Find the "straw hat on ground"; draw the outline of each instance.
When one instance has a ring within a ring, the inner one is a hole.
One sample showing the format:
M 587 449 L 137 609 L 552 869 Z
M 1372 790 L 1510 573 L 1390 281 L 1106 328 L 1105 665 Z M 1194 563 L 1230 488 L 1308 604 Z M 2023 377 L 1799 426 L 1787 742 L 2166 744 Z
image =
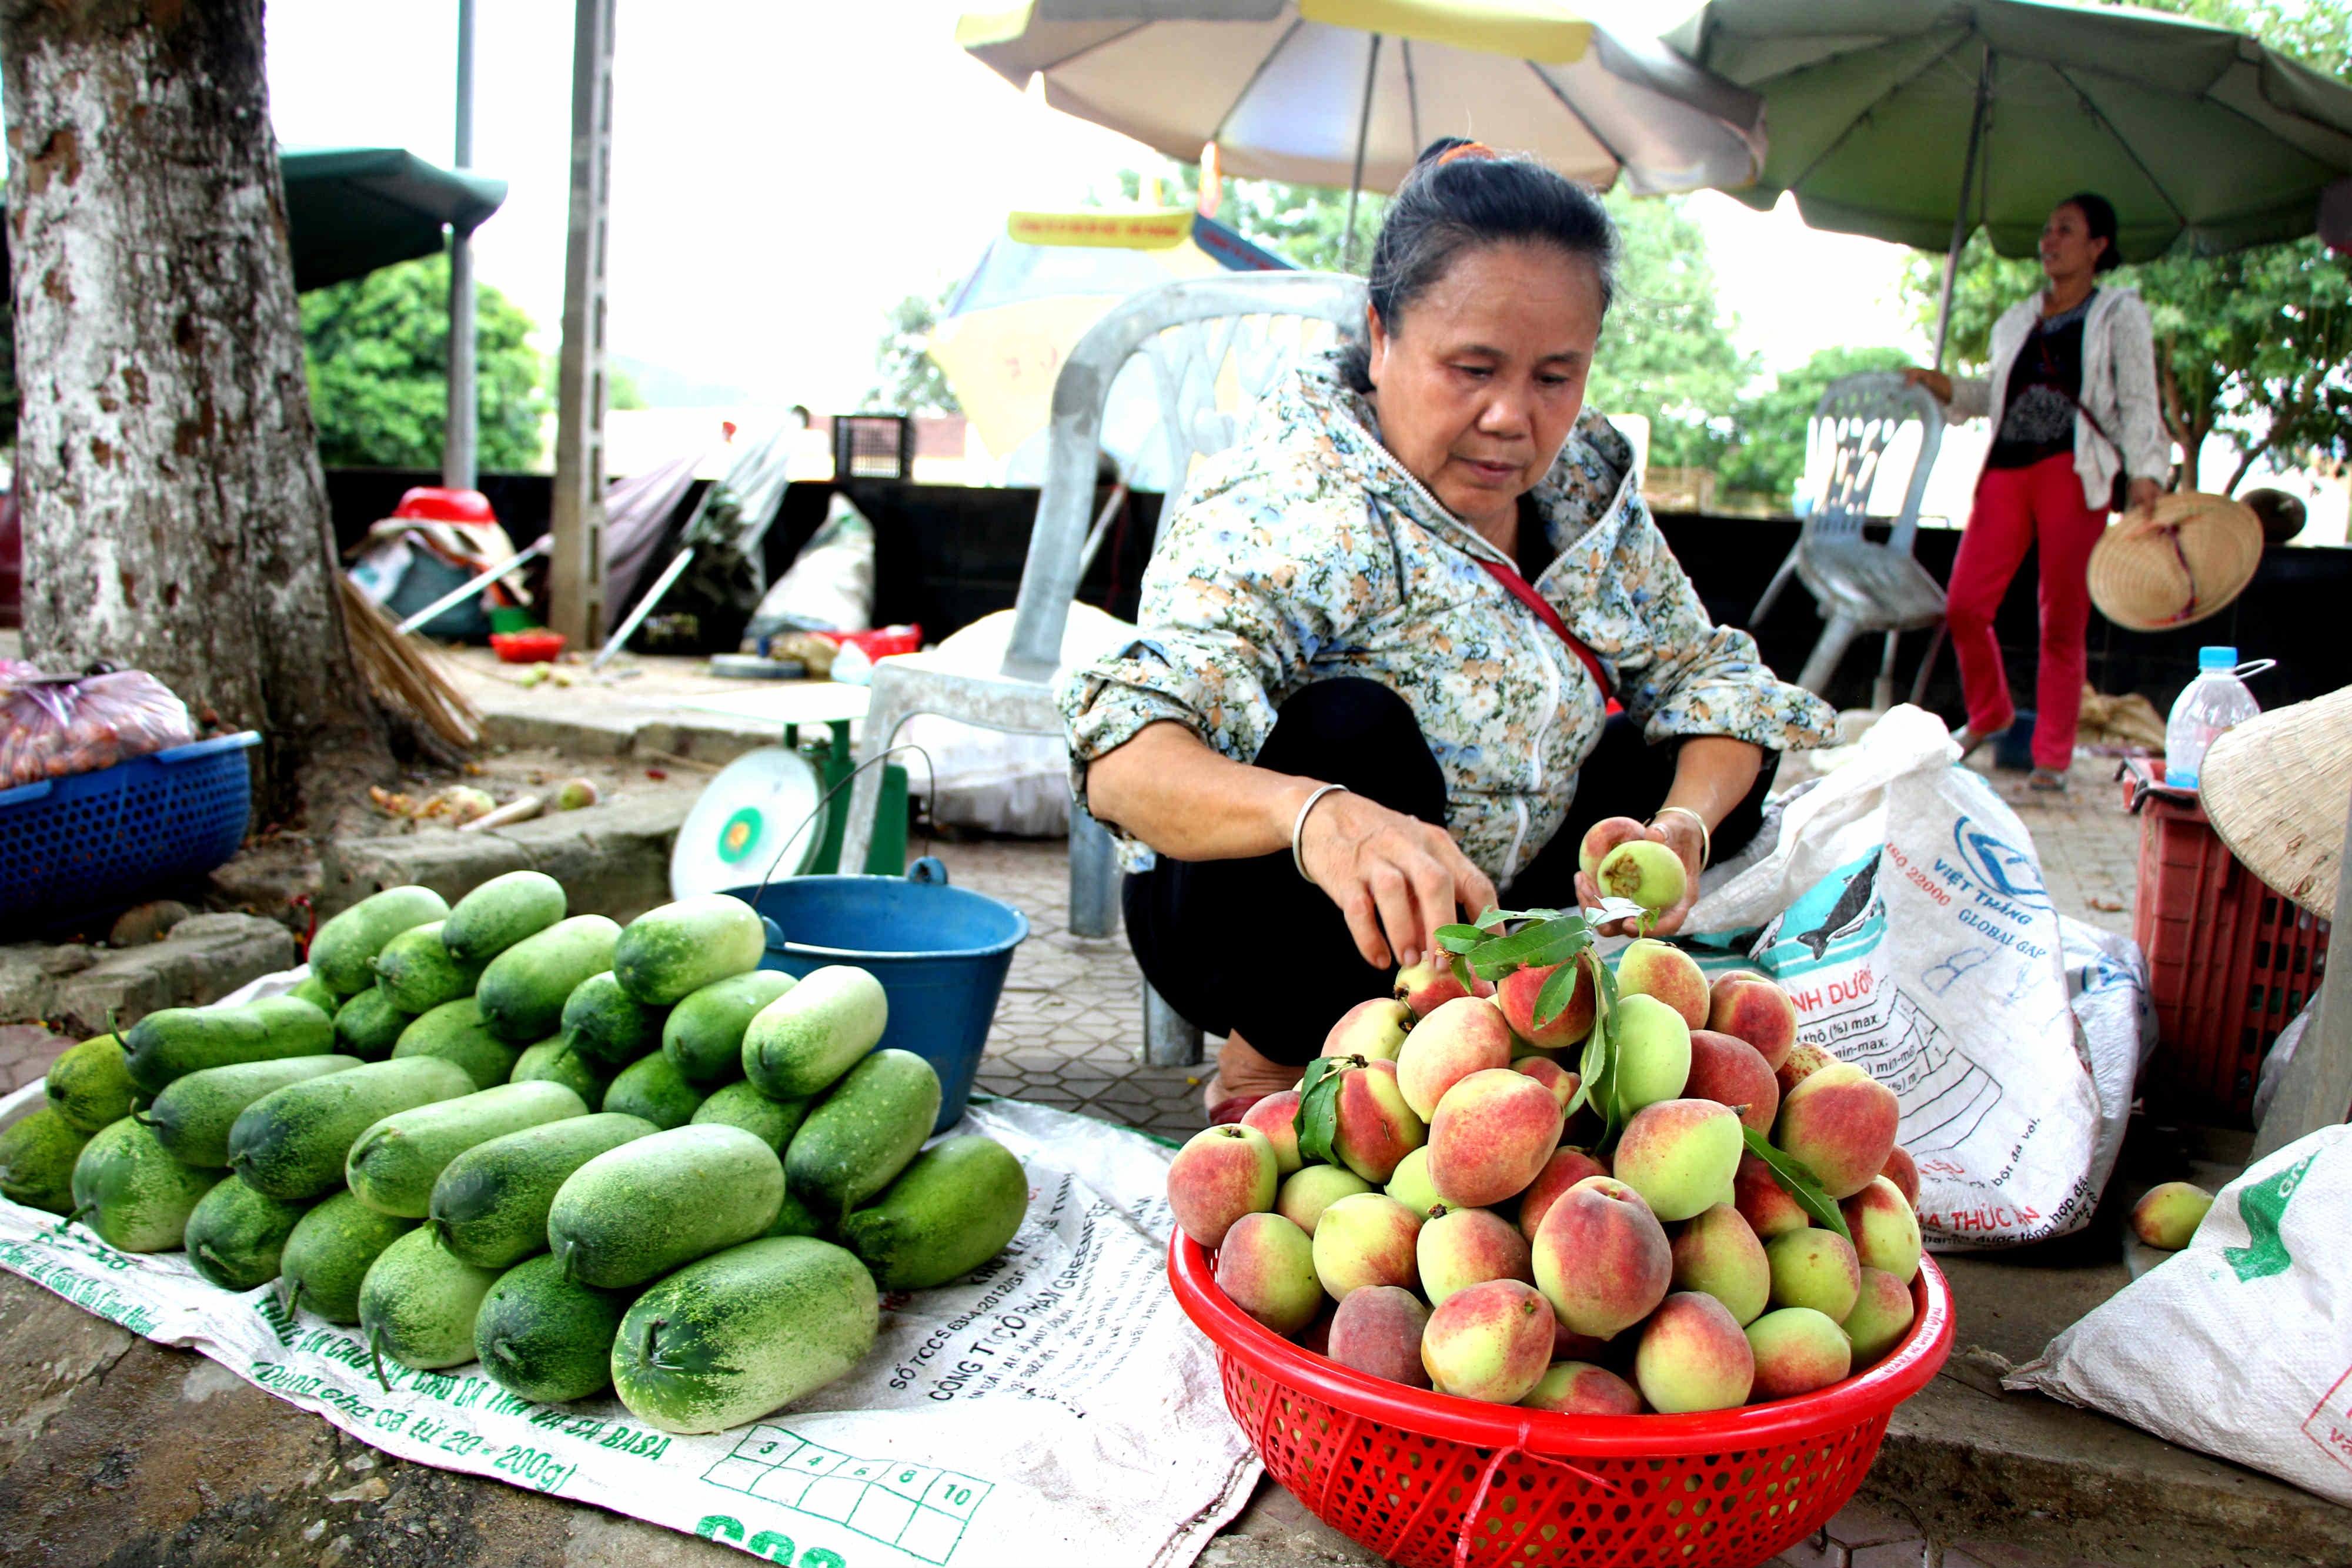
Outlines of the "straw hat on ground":
M 2216 737 L 2201 763 L 2200 794 L 2204 811 L 2225 844 L 2253 874 L 2304 908 L 2323 918 L 2334 918 L 2348 808 L 2352 806 L 2352 685 L 2325 696 L 2259 715 Z
M 2160 497 L 2150 514 L 2127 514 L 2105 532 L 2093 550 L 2088 570 L 2090 597 L 2110 622 L 2135 631 L 2166 631 L 2200 621 L 2223 609 L 2244 589 L 2257 569 L 2264 541 L 2262 523 L 2251 507 L 2226 497 L 2182 491 Z

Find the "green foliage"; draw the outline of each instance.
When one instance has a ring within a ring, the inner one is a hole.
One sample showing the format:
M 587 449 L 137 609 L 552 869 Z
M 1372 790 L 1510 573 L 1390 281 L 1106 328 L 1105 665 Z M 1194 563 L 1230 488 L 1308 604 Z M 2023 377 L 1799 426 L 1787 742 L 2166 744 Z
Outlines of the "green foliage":
M 1717 468 L 1721 487 L 1769 497 L 1782 507 L 1790 505 L 1806 464 L 1808 423 L 1829 384 L 1849 374 L 1897 370 L 1912 362 L 1912 356 L 1898 349 L 1835 347 L 1816 351 L 1802 366 L 1779 373 L 1772 386 L 1740 402 L 1736 418 L 1737 441 Z
M 927 354 L 928 342 L 958 284 L 952 280 L 931 295 L 911 294 L 901 299 L 889 314 L 887 329 L 876 350 L 877 382 L 861 401 L 862 411 L 931 414 L 961 413 L 961 405 L 940 366 Z
M 331 465 L 435 468 L 441 463 L 446 408 L 448 264 L 446 256 L 406 262 L 302 295 L 300 308 L 312 409 L 322 462 Z M 542 416 L 549 406 L 547 359 L 528 341 L 534 326 L 523 310 L 492 286 L 481 285 L 478 296 L 478 462 L 484 471 L 530 469 L 541 459 Z
M 1633 199 L 1619 193 L 1607 202 L 1622 241 L 1616 291 L 1587 395 L 1587 405 L 1612 414 L 1641 414 L 1651 422 L 1649 461 L 1654 466 L 1714 466 L 1734 440 L 1733 411 L 1744 388 L 1756 376 L 1756 360 L 1738 350 L 1731 337 L 1734 323 L 1717 310 L 1716 282 L 1703 231 L 1679 197 Z

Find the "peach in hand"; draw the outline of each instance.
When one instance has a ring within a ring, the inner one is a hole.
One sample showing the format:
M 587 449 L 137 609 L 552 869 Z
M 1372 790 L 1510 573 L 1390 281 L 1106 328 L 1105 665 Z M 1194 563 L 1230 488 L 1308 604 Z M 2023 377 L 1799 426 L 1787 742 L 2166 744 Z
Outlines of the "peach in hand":
M 1617 816 L 1601 820 L 1587 830 L 1579 845 L 1579 862 L 1580 873 L 1597 881 L 1600 864 L 1605 856 L 1622 843 L 1646 838 L 1648 830 L 1643 822 L 1630 817 Z
M 1325 1165 L 1307 1166 L 1282 1181 L 1277 1192 L 1274 1211 L 1289 1219 L 1311 1238 L 1324 1211 L 1340 1198 L 1374 1190 L 1364 1179 L 1343 1167 Z
M 1521 1406 L 1578 1416 L 1635 1415 L 1643 1412 L 1641 1395 L 1620 1376 L 1601 1366 L 1577 1360 L 1558 1360 L 1549 1366 L 1533 1389 L 1518 1402 Z
M 1190 1139 L 1170 1165 L 1167 1197 L 1178 1225 L 1192 1240 L 1211 1250 L 1220 1246 L 1232 1225 L 1244 1215 L 1272 1209 L 1279 1174 L 1275 1149 L 1261 1132 L 1237 1124 L 1209 1127 Z
M 1475 1071 L 1510 1067 L 1512 1035 L 1501 1009 L 1490 999 L 1465 997 L 1446 1002 L 1423 1019 L 1407 1037 L 1396 1061 L 1398 1084 L 1407 1105 L 1426 1123 L 1449 1088 Z
M 1695 959 L 1680 948 L 1664 941 L 1646 937 L 1633 941 L 1618 956 L 1615 972 L 1621 996 L 1640 995 L 1653 997 L 1674 1009 L 1690 1030 L 1705 1027 L 1709 1014 L 1708 983 Z
M 1534 1279 L 1562 1323 L 1572 1332 L 1605 1340 L 1647 1317 L 1666 1295 L 1672 1274 L 1672 1250 L 1662 1226 L 1636 1192 L 1612 1177 L 1598 1176 L 1582 1180 L 1550 1205 L 1532 1244 Z
M 1475 1284 L 1454 1293 L 1433 1309 L 1422 1338 L 1422 1358 L 1437 1392 L 1497 1404 L 1516 1404 L 1536 1386 L 1548 1368 L 1554 1340 L 1554 1318 L 1549 1303 L 1535 1289 L 1518 1281 L 1505 1279 Z
M 1408 1289 L 1393 1286 L 1371 1286 L 1354 1291 L 1339 1302 L 1331 1318 L 1327 1354 L 1332 1361 L 1369 1375 L 1423 1389 L 1430 1386 L 1430 1376 L 1422 1361 L 1421 1345 L 1430 1312 Z
M 1376 1284 L 1411 1288 L 1417 1280 L 1416 1240 L 1423 1218 L 1382 1194 L 1366 1193 L 1339 1199 L 1325 1210 L 1313 1233 L 1311 1253 L 1315 1271 L 1325 1291 L 1343 1302 L 1352 1291 Z
M 1860 1066 L 1835 1061 L 1810 1074 L 1784 1095 L 1772 1141 L 1791 1156 L 1808 1166 L 1828 1197 L 1842 1199 L 1857 1193 L 1876 1178 L 1894 1147 L 1901 1112 L 1895 1094 Z
M 1748 1401 L 1755 1375 L 1754 1354 L 1747 1336 L 1724 1306 L 1708 1294 L 1683 1291 L 1667 1295 L 1643 1332 L 1634 1357 L 1635 1383 L 1652 1408 L 1661 1414 L 1681 1414 L 1733 1408 Z
M 1326 1298 L 1313 1266 L 1311 1244 L 1306 1231 L 1276 1213 L 1245 1215 L 1230 1228 L 1218 1254 L 1214 1279 L 1226 1296 L 1251 1317 L 1277 1334 L 1296 1335 L 1313 1321 Z
M 1815 1309 L 1794 1307 L 1769 1312 L 1748 1325 L 1746 1332 L 1753 1354 L 1754 1381 L 1751 1397 L 1759 1401 L 1790 1397 L 1821 1389 L 1845 1378 L 1851 1370 L 1853 1349 L 1838 1322 Z
M 1654 914 L 1680 903 L 1687 888 L 1687 870 L 1679 855 L 1668 845 L 1647 838 L 1624 841 L 1601 858 L 1594 873 L 1594 883 L 1605 896 L 1629 900 Z
M 1682 1221 L 1702 1213 L 1732 1190 L 1734 1177 L 1745 1150 L 1740 1121 L 1728 1107 L 1711 1100 L 1685 1098 L 1656 1102 L 1635 1113 L 1624 1129 L 1612 1164 L 1615 1177 L 1639 1193 L 1661 1222 Z
M 2187 1247 L 2214 1200 L 2213 1195 L 2188 1182 L 2173 1181 L 2152 1187 L 2135 1205 L 2131 1217 L 2132 1227 L 2144 1244 L 2163 1249 L 2178 1250 Z
M 1442 1200 L 1457 1207 L 1485 1207 L 1519 1193 L 1533 1181 L 1557 1146 L 1564 1124 L 1559 1103 L 1540 1083 L 1507 1067 L 1473 1072 L 1452 1086 L 1439 1103 L 1430 1125 L 1428 1176 Z
M 1734 971 L 1717 977 L 1711 986 L 1706 1028 L 1746 1041 L 1762 1056 L 1769 1067 L 1777 1071 L 1795 1045 L 1798 1022 L 1793 1001 L 1785 988 L 1768 977 L 1753 971 Z

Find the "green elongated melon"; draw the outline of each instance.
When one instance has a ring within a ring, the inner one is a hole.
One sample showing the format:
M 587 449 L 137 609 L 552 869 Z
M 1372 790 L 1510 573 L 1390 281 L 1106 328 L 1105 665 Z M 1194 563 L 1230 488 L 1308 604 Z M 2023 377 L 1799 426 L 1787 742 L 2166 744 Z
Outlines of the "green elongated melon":
M 442 925 L 441 937 L 453 959 L 480 967 L 511 946 L 562 921 L 568 910 L 564 888 L 551 877 L 536 871 L 516 871 L 489 879 L 459 899 Z
M 549 1082 L 500 1084 L 471 1094 L 415 1107 L 388 1115 L 361 1133 L 346 1156 L 346 1183 L 352 1194 L 372 1207 L 405 1218 L 425 1218 L 436 1184 L 448 1164 L 468 1149 L 521 1129 L 586 1115 L 588 1108 L 570 1089 Z
M 309 1209 L 296 1224 L 281 1248 L 278 1295 L 289 1310 L 299 1305 L 332 1322 L 347 1326 L 360 1322 L 359 1294 L 363 1280 L 376 1258 L 394 1241 L 415 1228 L 418 1222 L 370 1210 L 346 1191 L 336 1191 Z
M 311 1204 L 271 1198 L 233 1177 L 217 1182 L 196 1205 L 186 1223 L 184 1244 L 191 1265 L 207 1281 L 224 1290 L 240 1292 L 256 1289 L 278 1276 L 284 1245 Z
M 427 923 L 394 936 L 371 962 L 378 988 L 395 1009 L 411 1016 L 419 1015 L 442 1004 L 472 994 L 484 965 L 457 961 L 443 944 L 442 934 L 446 921 Z
M 921 1154 L 868 1206 L 851 1212 L 839 1227 L 840 1240 L 865 1263 L 883 1291 L 926 1290 L 961 1277 L 997 1254 L 1015 1235 L 1028 1209 L 1027 1178 L 1017 1158 L 994 1140 L 979 1134 L 948 1138 Z
M 626 995 L 610 970 L 592 975 L 576 987 L 566 1000 L 561 1016 L 561 1033 L 576 1051 L 610 1069 L 625 1066 L 659 1049 L 667 1009 L 646 1005 Z
M 542 1081 L 559 1082 L 573 1090 L 589 1105 L 601 1106 L 610 1078 L 601 1068 L 574 1051 L 560 1035 L 528 1048 L 519 1056 L 509 1074 L 509 1082 Z
M 308 975 L 285 994 L 310 1002 L 332 1018 L 343 1000 L 316 975 Z
M 455 999 L 418 1017 L 402 1032 L 391 1053 L 394 1061 L 421 1056 L 439 1058 L 465 1071 L 478 1090 L 508 1082 L 521 1051 L 498 1034 L 487 1024 L 478 996 Z
M 814 1107 L 786 1150 L 785 1164 L 790 1188 L 821 1217 L 835 1222 L 883 1189 L 905 1169 L 929 1135 L 943 1094 L 935 1071 L 923 1058 L 899 1050 L 882 1050 L 864 1058 Z
M 599 1155 L 659 1130 L 643 1119 L 616 1113 L 599 1113 L 529 1127 L 476 1145 L 455 1156 L 442 1171 L 429 1198 L 428 1216 L 448 1250 L 465 1261 L 486 1268 L 507 1269 L 548 1245 L 548 1216 L 557 1192 L 576 1169 Z
M 416 1016 L 397 1009 L 381 988 L 374 988 L 358 993 L 343 1003 L 333 1018 L 336 1046 L 341 1052 L 364 1061 L 380 1061 L 390 1057 L 400 1037 Z
M 610 969 L 621 927 L 604 915 L 587 915 L 567 918 L 501 951 L 483 971 L 474 994 L 485 1023 L 498 1037 L 520 1045 L 534 1042 L 558 1030 L 565 1004 L 575 988 L 591 976 Z
M 518 1263 L 499 1277 L 482 1301 L 474 1323 L 474 1347 L 486 1375 L 524 1398 L 551 1403 L 590 1398 L 612 1387 L 612 1344 L 635 1292 L 601 1290 L 566 1278 L 556 1259 L 544 1253 Z
M 63 1216 L 74 1208 L 72 1184 L 74 1169 L 91 1135 L 83 1134 L 52 1107 L 44 1106 L 0 1131 L 0 1198 Z
M 751 1133 L 723 1125 L 689 1125 L 640 1138 L 597 1155 L 573 1172 L 554 1196 L 548 1219 L 548 1244 L 572 1277 L 604 1289 L 638 1286 L 697 1258 L 763 1234 L 775 1218 L 784 1195 L 784 1174 L 773 1150 Z
M 823 1092 L 878 1044 L 887 1024 L 887 1000 L 879 981 L 866 969 L 839 965 L 815 968 L 792 989 L 761 1009 L 747 1026 L 740 1052 L 745 1076 L 773 1099 L 806 1099 Z
M 47 1104 L 74 1129 L 86 1136 L 129 1114 L 136 1089 L 130 1078 L 124 1051 L 119 1036 L 110 1033 L 91 1038 L 68 1049 L 52 1064 L 44 1082 Z
M 613 1383 L 622 1401 L 639 1419 L 676 1434 L 718 1432 L 749 1422 L 843 1376 L 871 1350 L 878 1324 L 878 1291 L 866 1267 L 843 1248 L 807 1237 L 751 1240 L 688 1265 L 645 1290 L 625 1316 L 611 1352 Z
M 409 1058 L 373 1063 L 287 1085 L 247 1105 L 231 1126 L 228 1142 L 229 1165 L 239 1177 L 267 1195 L 289 1200 L 317 1199 L 343 1186 L 345 1160 L 353 1142 L 373 1124 L 400 1110 L 474 1092 L 472 1080 L 457 1065 L 434 1058 Z
M 672 1010 L 661 1029 L 661 1051 L 690 1081 L 724 1082 L 742 1074 L 742 1039 L 753 1016 L 794 987 L 794 978 L 782 971 L 762 968 L 713 982 L 688 994 Z
M 610 964 L 625 991 L 647 1005 L 670 1007 L 703 986 L 757 968 L 766 951 L 765 928 L 759 916 L 744 901 L 726 894 L 697 894 L 646 913 L 622 933 Z
M 806 1101 L 779 1102 L 769 1098 L 748 1082 L 735 1082 L 715 1091 L 696 1108 L 690 1119 L 695 1124 L 715 1123 L 740 1127 L 757 1134 L 781 1155 L 808 1113 L 810 1103 Z
M 277 996 L 236 1006 L 161 1009 L 142 1019 L 122 1035 L 126 1070 L 136 1090 L 152 1097 L 188 1072 L 236 1063 L 332 1053 L 334 1042 L 331 1019 L 313 1005 L 289 996 Z
M 446 1252 L 431 1228 L 419 1227 L 396 1239 L 377 1256 L 359 1287 L 360 1329 L 383 1379 L 382 1362 L 390 1361 L 419 1371 L 463 1364 L 475 1359 L 473 1323 L 499 1273 L 467 1264 Z
M 373 986 L 376 977 L 370 963 L 393 937 L 417 925 L 446 918 L 451 911 L 440 894 L 421 886 L 390 888 L 362 900 L 320 925 L 311 942 L 308 956 L 311 974 L 339 997 L 349 997 Z
M 187 1166 L 173 1159 L 156 1140 L 152 1131 L 127 1117 L 91 1137 L 76 1160 L 70 1183 L 75 1217 L 119 1251 L 158 1252 L 180 1249 L 188 1219 L 200 1199 L 224 1174 L 220 1170 Z
M 643 1058 L 616 1075 L 605 1092 L 601 1108 L 642 1117 L 666 1131 L 689 1124 L 704 1097 L 666 1058 L 657 1054 Z
M 174 1081 L 134 1116 L 152 1129 L 159 1143 L 181 1164 L 226 1168 L 229 1165 L 228 1138 L 236 1119 L 253 1103 L 284 1086 L 361 1066 L 359 1059 L 340 1055 L 320 1055 L 242 1063 L 194 1071 Z

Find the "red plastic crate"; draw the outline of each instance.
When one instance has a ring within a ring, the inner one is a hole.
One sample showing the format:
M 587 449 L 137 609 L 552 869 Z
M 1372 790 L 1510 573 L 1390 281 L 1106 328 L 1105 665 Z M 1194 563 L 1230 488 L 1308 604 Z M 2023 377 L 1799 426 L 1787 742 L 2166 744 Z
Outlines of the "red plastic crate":
M 2140 1090 L 2150 1110 L 2209 1123 L 2248 1125 L 2261 1062 L 2282 1030 L 2301 1011 L 2325 971 L 2330 926 L 2257 879 L 2228 851 L 2193 797 L 2160 789 L 2163 764 L 2134 763 L 2126 799 L 2142 821 L 2133 934 L 2147 956 L 2161 1043 L 2141 1076 Z

